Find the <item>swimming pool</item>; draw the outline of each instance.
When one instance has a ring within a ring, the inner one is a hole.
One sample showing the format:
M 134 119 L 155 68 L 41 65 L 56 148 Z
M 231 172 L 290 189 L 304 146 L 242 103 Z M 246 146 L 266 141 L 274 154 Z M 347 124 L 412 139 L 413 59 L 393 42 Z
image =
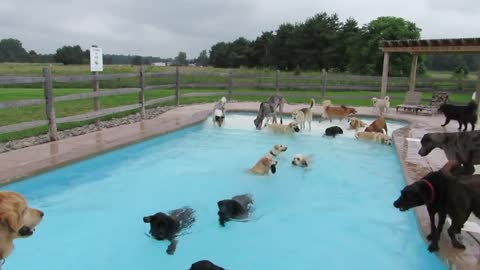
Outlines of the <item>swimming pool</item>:
M 290 136 L 274 135 L 254 130 L 252 114 L 228 114 L 225 128 L 214 128 L 210 119 L 198 125 L 70 165 L 2 188 L 17 191 L 25 195 L 32 206 L 43 210 L 47 214 L 32 238 L 16 240 L 16 249 L 6 262 L 4 269 L 77 270 L 92 269 L 187 269 L 195 261 L 206 259 L 228 269 L 447 269 L 436 256 L 428 252 L 418 230 L 413 212 L 401 213 L 391 205 L 405 184 L 394 147 L 354 140 L 352 130 L 334 139 L 322 138 L 323 130 L 332 124 L 313 122 L 312 131 Z M 169 242 L 153 240 L 145 235 L 150 228 L 141 220 L 145 216 L 160 211 L 166 211 L 188 205 L 196 210 L 196 222 L 190 230 L 180 237 L 175 255 L 169 256 L 165 252 Z M 249 222 L 229 222 L 224 229 L 218 225 L 216 201 L 245 193 L 252 194 L 255 202 L 253 214 Z M 288 149 L 279 160 L 276 174 L 264 177 L 247 174 L 247 170 L 276 143 L 287 145 Z M 291 166 L 291 159 L 296 153 L 313 154 L 312 169 L 306 170 Z M 389 122 L 389 131 L 402 126 L 403 122 Z M 345 127 L 347 123 L 334 121 L 333 125 Z

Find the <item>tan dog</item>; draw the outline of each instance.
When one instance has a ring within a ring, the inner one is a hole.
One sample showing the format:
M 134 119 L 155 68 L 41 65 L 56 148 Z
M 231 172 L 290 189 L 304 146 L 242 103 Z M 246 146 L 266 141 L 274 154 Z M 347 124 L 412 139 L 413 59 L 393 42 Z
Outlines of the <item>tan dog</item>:
M 28 207 L 27 202 L 23 196 L 16 192 L 0 191 L 0 260 L 7 258 L 13 250 L 13 240 L 17 238 L 26 237 L 32 235 L 36 227 L 41 221 L 44 214 L 42 211 Z
M 358 130 L 359 128 L 367 126 L 366 125 L 366 123 L 362 121 L 355 117 L 351 117 L 349 121 L 349 125 L 350 129 Z
M 298 154 L 294 156 L 291 163 L 292 163 L 292 165 L 301 167 L 306 168 L 308 167 L 311 161 L 311 157 L 302 155 L 303 154 Z
M 278 162 L 274 160 L 271 157 L 267 156 L 263 156 L 255 165 L 255 166 L 250 169 L 250 173 L 251 172 L 258 175 L 268 175 L 269 171 L 271 171 L 274 175 L 276 171 L 276 166 Z
M 315 101 L 312 97 L 309 108 L 303 108 L 299 110 L 294 111 L 292 114 L 292 118 L 300 125 L 300 129 L 303 130 L 305 129 L 305 121 L 307 121 L 309 125 L 309 131 L 311 131 L 311 124 L 313 117 L 313 113 L 312 109 L 315 105 Z
M 266 157 L 269 157 L 273 159 L 274 157 L 278 157 L 281 153 L 287 151 L 288 147 L 284 146 L 280 144 L 275 144 L 270 152 L 266 154 Z
M 365 130 L 365 132 L 376 132 L 388 134 L 387 126 L 386 122 L 385 117 L 382 116 L 372 122 Z
M 369 140 L 377 142 L 383 144 L 391 145 L 392 142 L 388 135 L 382 133 L 372 132 L 359 132 L 355 134 L 355 138 L 358 139 Z
M 292 122 L 287 125 L 279 124 L 270 124 L 266 126 L 274 133 L 290 134 L 297 133 L 301 130 L 300 129 L 298 123 L 294 122 Z
M 373 109 L 374 111 L 377 110 L 382 114 L 385 110 L 387 113 L 390 106 L 390 100 L 389 96 L 385 96 L 383 99 L 374 97 L 375 98 L 372 98 Z
M 341 120 L 340 121 L 349 116 L 357 113 L 357 112 L 354 108 L 350 108 L 343 105 L 339 107 L 327 106 L 324 111 L 324 117 L 327 118 L 332 122 L 332 118 L 338 118 Z

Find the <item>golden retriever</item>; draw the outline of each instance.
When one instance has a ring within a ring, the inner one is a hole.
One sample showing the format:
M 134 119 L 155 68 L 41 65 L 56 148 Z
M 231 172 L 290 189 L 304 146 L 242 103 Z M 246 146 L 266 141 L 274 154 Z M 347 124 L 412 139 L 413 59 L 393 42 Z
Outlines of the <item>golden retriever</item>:
M 303 154 L 297 154 L 293 157 L 292 164 L 292 165 L 305 168 L 308 167 L 311 161 L 311 157 L 302 155 Z
M 349 116 L 352 115 L 356 114 L 357 112 L 354 108 L 350 108 L 343 105 L 339 107 L 327 106 L 324 111 L 324 117 L 327 118 L 332 122 L 332 118 L 338 118 L 341 120 L 340 121 Z
M 251 172 L 258 175 L 268 175 L 269 171 L 271 171 L 274 175 L 276 171 L 276 165 L 279 163 L 268 156 L 263 156 L 255 165 L 255 166 L 250 169 L 250 173 Z
M 359 128 L 367 126 L 366 125 L 366 123 L 355 117 L 351 117 L 349 121 L 349 125 L 350 129 L 358 130 Z
M 383 144 L 391 145 L 392 142 L 391 137 L 390 139 L 388 135 L 382 133 L 372 132 L 359 132 L 355 134 L 355 138 L 358 139 L 369 140 L 377 142 Z
M 315 105 L 315 99 L 312 98 L 310 102 L 310 107 L 304 108 L 297 110 L 292 113 L 292 118 L 300 125 L 300 129 L 303 130 L 305 129 L 305 122 L 307 121 L 309 125 L 309 131 L 311 131 L 311 124 L 313 117 L 313 113 L 312 109 Z
M 33 234 L 34 229 L 41 221 L 44 214 L 42 211 L 28 207 L 26 199 L 19 193 L 7 191 L 0 191 L 0 260 L 7 258 L 13 250 L 13 240 L 22 237 L 27 237 Z
M 382 116 L 372 122 L 364 131 L 367 132 L 376 132 L 388 134 L 387 126 L 386 122 L 385 117 Z
M 278 157 L 281 153 L 287 151 L 288 147 L 284 146 L 280 144 L 275 144 L 270 152 L 266 154 L 266 157 L 269 157 L 273 159 L 274 157 Z
M 300 129 L 298 123 L 294 122 L 290 122 L 288 125 L 278 124 L 270 124 L 266 126 L 274 133 L 291 134 L 300 132 Z

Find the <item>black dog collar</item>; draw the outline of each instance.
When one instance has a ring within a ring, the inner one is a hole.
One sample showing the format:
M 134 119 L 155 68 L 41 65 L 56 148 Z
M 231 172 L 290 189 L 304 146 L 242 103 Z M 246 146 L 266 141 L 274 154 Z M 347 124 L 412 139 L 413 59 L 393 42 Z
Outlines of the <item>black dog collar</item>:
M 271 151 L 270 150 L 270 154 L 275 157 L 278 156 L 276 155 Z

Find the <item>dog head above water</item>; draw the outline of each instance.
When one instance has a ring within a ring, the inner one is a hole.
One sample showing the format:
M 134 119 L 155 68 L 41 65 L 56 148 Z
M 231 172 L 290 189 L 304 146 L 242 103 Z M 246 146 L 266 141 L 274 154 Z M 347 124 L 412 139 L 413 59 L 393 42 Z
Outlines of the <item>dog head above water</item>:
M 223 268 L 218 266 L 207 260 L 201 260 L 203 261 L 194 262 L 196 263 L 192 264 L 189 270 L 226 270 Z
M 432 172 L 423 177 L 421 180 L 409 185 L 402 189 L 400 197 L 395 201 L 394 200 L 393 206 L 403 212 L 412 208 L 426 204 L 432 203 L 435 197 L 435 191 L 433 186 L 430 181 L 436 178 L 440 177 L 444 177 L 441 172 Z
M 295 155 L 292 161 L 292 165 L 302 167 L 308 167 L 308 163 L 306 159 L 303 155 L 298 154 L 296 155 Z
M 217 202 L 218 208 L 219 210 L 217 214 L 218 214 L 219 218 L 219 222 L 221 226 L 225 226 L 225 223 L 233 218 L 236 218 L 240 216 L 245 214 L 246 210 L 244 209 L 240 203 L 235 200 L 231 199 L 225 199 L 227 200 L 222 200 Z
M 0 191 L 0 235 L 2 239 L 0 242 L 0 260 L 4 259 L 9 256 L 13 248 L 13 240 L 17 238 L 30 237 L 34 232 L 36 227 L 41 221 L 44 215 L 43 211 L 28 207 L 27 202 L 23 196 L 16 192 L 4 191 Z
M 293 130 L 293 131 L 298 133 L 299 131 L 300 133 L 300 129 L 299 126 L 297 122 L 292 122 L 288 124 L 289 128 Z
M 280 144 L 275 144 L 277 145 L 274 145 L 270 153 L 271 154 L 274 156 L 276 156 L 280 154 L 282 152 L 288 151 L 286 150 L 289 148 Z
M 159 212 L 154 215 L 143 217 L 143 221 L 150 224 L 150 232 L 151 236 L 157 240 L 163 240 L 168 239 L 174 236 L 177 231 L 179 227 L 178 222 L 168 215 L 164 213 Z

